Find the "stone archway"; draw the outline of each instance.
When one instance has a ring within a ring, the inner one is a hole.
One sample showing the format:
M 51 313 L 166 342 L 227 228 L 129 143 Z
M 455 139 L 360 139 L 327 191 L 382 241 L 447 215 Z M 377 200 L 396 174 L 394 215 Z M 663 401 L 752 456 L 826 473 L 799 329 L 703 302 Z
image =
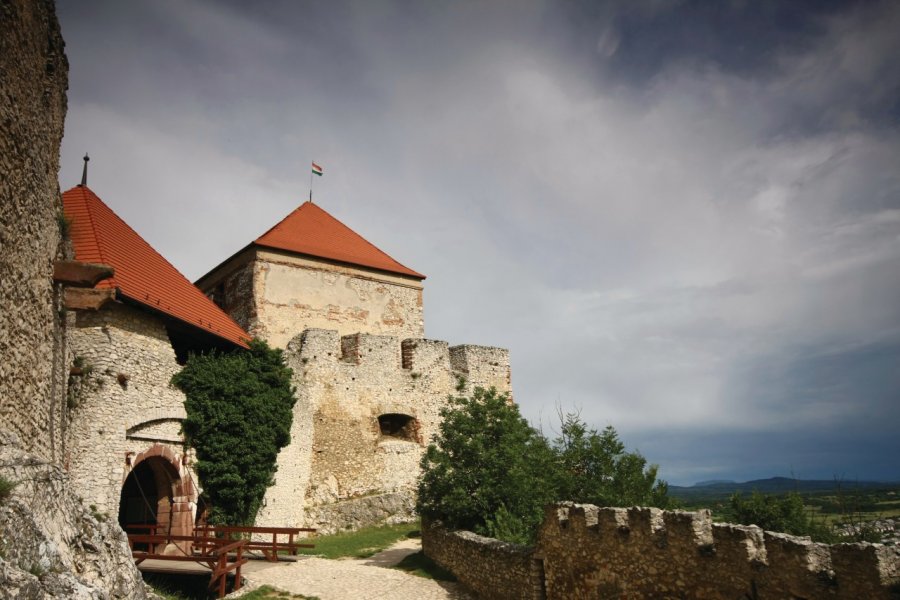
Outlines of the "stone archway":
M 119 508 L 119 523 L 127 533 L 147 533 L 147 529 L 135 525 L 155 525 L 157 535 L 192 536 L 194 526 L 191 503 L 196 500 L 194 486 L 179 458 L 170 448 L 155 443 L 151 448 L 131 459 L 130 467 L 121 490 Z M 154 551 L 170 553 L 188 549 L 187 541 L 168 546 L 159 546 Z

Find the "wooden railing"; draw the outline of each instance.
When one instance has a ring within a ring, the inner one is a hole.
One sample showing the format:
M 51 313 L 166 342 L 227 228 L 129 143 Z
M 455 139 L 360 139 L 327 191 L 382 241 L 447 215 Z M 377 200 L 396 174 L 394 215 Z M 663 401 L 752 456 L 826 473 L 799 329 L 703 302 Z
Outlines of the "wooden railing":
M 299 541 L 311 539 L 307 537 L 300 537 L 300 533 L 315 534 L 317 530 L 309 528 L 259 527 L 204 526 L 197 526 L 194 531 L 197 544 L 203 544 L 206 540 L 233 539 L 240 537 L 246 537 L 247 544 L 245 548 L 249 550 L 262 552 L 266 559 L 273 562 L 278 560 L 279 551 L 296 556 L 299 548 L 314 548 L 315 544 Z M 258 537 L 271 535 L 271 541 L 260 539 Z
M 125 528 L 132 531 L 144 531 L 148 533 L 127 533 L 130 550 L 137 566 L 147 559 L 170 561 L 191 561 L 206 565 L 211 571 L 210 589 L 217 589 L 220 599 L 225 595 L 226 583 L 228 573 L 235 571 L 234 591 L 241 588 L 241 566 L 248 562 L 245 551 L 260 551 L 268 561 L 277 561 L 280 552 L 296 555 L 299 548 L 313 548 L 315 544 L 299 541 L 309 537 L 300 537 L 301 533 L 315 534 L 317 530 L 308 528 L 198 526 L 191 536 L 158 534 L 160 526 L 152 524 L 129 525 Z M 154 550 L 159 547 L 164 549 L 174 543 L 180 554 L 166 554 Z M 255 536 L 265 536 L 272 535 L 271 540 L 252 539 Z M 231 553 L 235 554 L 235 560 L 228 560 Z M 139 549 L 135 546 L 145 546 Z
M 235 571 L 235 581 L 233 590 L 241 589 L 241 567 L 249 561 L 243 555 L 247 542 L 246 540 L 232 540 L 221 538 L 206 538 L 202 544 L 197 544 L 198 538 L 191 536 L 140 534 L 129 534 L 127 539 L 137 566 L 147 559 L 169 561 L 195 562 L 207 565 L 211 572 L 209 589 L 216 589 L 219 598 L 225 597 L 227 574 Z M 200 553 L 165 554 L 144 550 L 136 550 L 135 545 L 146 544 L 149 549 L 161 545 L 168 545 L 176 542 L 190 542 L 192 549 Z M 229 555 L 235 553 L 235 560 L 230 560 Z

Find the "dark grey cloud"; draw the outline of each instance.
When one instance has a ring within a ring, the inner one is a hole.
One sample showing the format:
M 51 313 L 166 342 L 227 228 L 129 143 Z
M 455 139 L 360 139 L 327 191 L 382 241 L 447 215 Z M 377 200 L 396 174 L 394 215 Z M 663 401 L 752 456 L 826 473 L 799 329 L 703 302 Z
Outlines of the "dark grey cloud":
M 900 323 L 900 199 L 897 54 L 900 12 L 893 3 L 546 3 L 542 2 L 358 3 L 60 2 L 58 7 L 71 65 L 70 107 L 62 158 L 62 187 L 78 182 L 81 153 L 92 151 L 90 186 L 189 277 L 197 277 L 254 238 L 306 198 L 311 158 L 326 166 L 315 195 L 324 207 L 398 259 L 426 273 L 426 330 L 429 337 L 510 347 L 516 398 L 530 419 L 547 421 L 556 403 L 576 407 L 599 428 L 610 422 L 675 481 L 784 473 L 784 462 L 817 474 L 853 470 L 898 480 L 900 471 L 876 451 L 900 455 L 900 444 L 886 433 L 898 425 L 896 363 Z M 711 454 L 710 444 L 735 439 L 731 450 Z

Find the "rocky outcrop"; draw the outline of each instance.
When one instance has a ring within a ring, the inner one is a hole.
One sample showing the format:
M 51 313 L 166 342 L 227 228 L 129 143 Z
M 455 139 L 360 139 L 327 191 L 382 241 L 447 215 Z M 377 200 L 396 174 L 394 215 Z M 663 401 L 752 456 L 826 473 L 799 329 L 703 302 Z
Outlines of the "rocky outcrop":
M 131 557 L 124 534 L 114 519 L 82 504 L 81 500 L 70 492 L 68 478 L 61 468 L 21 449 L 19 441 L 15 434 L 0 430 L 0 477 L 16 483 L 11 495 L 0 502 L 0 598 L 24 600 L 54 598 L 95 600 L 116 598 L 129 599 L 151 598 Z

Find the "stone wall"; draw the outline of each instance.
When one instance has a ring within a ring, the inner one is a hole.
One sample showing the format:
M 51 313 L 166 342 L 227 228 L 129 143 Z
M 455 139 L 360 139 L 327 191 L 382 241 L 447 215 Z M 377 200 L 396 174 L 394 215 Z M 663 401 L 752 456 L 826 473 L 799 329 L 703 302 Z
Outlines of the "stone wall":
M 481 597 L 502 600 L 538 599 L 543 597 L 543 587 L 540 562 L 535 559 L 531 548 L 484 537 L 468 531 L 451 532 L 434 523 L 423 522 L 423 551 L 427 556 L 453 573 L 461 583 Z
M 548 508 L 535 547 L 523 552 L 534 558 L 533 567 L 543 569 L 543 590 L 536 584 L 531 594 L 520 598 L 560 598 L 687 598 L 710 599 L 756 598 L 791 598 L 882 599 L 897 598 L 900 593 L 900 548 L 869 543 L 828 545 L 814 543 L 805 538 L 763 531 L 757 527 L 713 523 L 708 510 L 693 513 L 645 508 L 619 509 L 566 503 Z M 506 566 L 509 551 L 488 540 L 463 532 L 450 533 L 425 529 L 423 543 L 426 554 L 451 571 L 484 597 L 506 597 L 506 575 L 495 571 L 507 568 L 511 574 L 521 572 L 521 563 Z M 487 563 L 493 566 L 488 571 L 475 566 Z
M 288 253 L 251 246 L 197 282 L 199 287 L 253 336 L 265 339 L 271 346 L 283 348 L 301 330 L 319 328 L 337 330 L 341 335 L 359 332 L 392 335 L 400 337 L 420 337 L 424 335 L 422 283 L 415 278 L 344 265 L 320 259 L 305 258 Z
M 0 179 L 0 357 L 0 427 L 16 432 L 26 448 L 48 459 L 60 460 L 63 423 L 64 350 L 59 297 L 52 281 L 53 261 L 62 251 L 57 215 L 61 210 L 57 177 L 65 111 L 68 67 L 52 2 L 33 0 L 5 0 L 0 5 Z
M 162 320 L 147 311 L 125 304 L 109 303 L 97 311 L 80 311 L 70 331 L 70 346 L 75 357 L 76 372 L 73 376 L 68 401 L 71 423 L 67 464 L 75 489 L 100 512 L 117 519 L 122 485 L 129 473 L 144 457 L 157 456 L 165 459 L 167 470 L 181 487 L 173 499 L 173 510 L 189 513 L 178 517 L 192 521 L 191 515 L 196 507 L 197 491 L 193 483 L 196 479 L 184 460 L 185 449 L 181 432 L 181 422 L 185 417 L 184 394 L 170 384 L 171 377 L 180 369 Z
M 280 453 L 275 485 L 269 491 L 257 524 L 275 526 L 311 526 L 326 531 L 413 518 L 414 494 L 421 457 L 428 443 L 438 431 L 441 409 L 446 405 L 448 396 L 455 393 L 460 376 L 493 382 L 502 391 L 509 391 L 509 362 L 506 350 L 473 346 L 449 347 L 446 342 L 364 334 L 341 336 L 337 331 L 312 329 L 295 338 L 286 349 L 286 361 L 293 370 L 297 395 L 290 444 Z M 467 374 L 455 371 L 452 365 L 465 363 Z

